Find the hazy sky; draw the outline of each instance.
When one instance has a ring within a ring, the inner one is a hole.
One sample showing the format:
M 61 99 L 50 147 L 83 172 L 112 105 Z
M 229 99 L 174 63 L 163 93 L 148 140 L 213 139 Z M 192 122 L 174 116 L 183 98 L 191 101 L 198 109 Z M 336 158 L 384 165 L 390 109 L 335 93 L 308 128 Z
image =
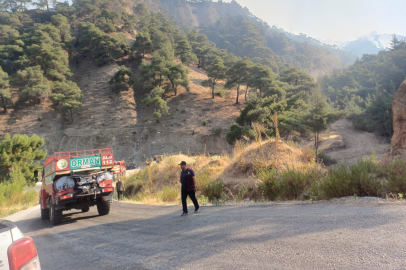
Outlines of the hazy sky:
M 406 0 L 237 0 L 242 6 L 246 6 L 256 16 L 267 22 L 270 26 L 274 25 L 285 30 L 296 34 L 303 33 L 315 38 L 323 40 L 331 40 L 346 41 L 353 40 L 370 33 L 375 30 L 380 34 L 391 34 L 396 33 L 400 35 L 406 35 Z

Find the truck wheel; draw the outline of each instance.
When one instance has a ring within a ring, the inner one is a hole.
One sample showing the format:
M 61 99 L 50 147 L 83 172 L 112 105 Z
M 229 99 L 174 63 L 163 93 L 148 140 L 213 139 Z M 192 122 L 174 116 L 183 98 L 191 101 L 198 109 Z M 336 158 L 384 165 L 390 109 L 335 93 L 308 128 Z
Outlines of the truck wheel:
M 81 209 L 83 213 L 89 212 L 90 208 L 89 206 L 85 206 L 85 207 Z
M 52 225 L 57 225 L 61 223 L 62 221 L 62 210 L 55 210 L 55 205 L 53 204 L 51 204 L 50 210 L 49 212 L 50 218 Z
M 47 209 L 43 209 L 42 207 L 42 203 L 40 201 L 41 213 L 41 218 L 42 220 L 46 220 L 50 219 L 49 213 L 49 209 L 45 208 Z
M 98 198 L 97 205 L 97 209 L 100 216 L 101 214 L 101 216 L 109 214 L 111 201 L 110 200 L 110 196 L 109 196 L 105 198 Z M 109 198 L 108 199 L 108 200 L 105 199 Z

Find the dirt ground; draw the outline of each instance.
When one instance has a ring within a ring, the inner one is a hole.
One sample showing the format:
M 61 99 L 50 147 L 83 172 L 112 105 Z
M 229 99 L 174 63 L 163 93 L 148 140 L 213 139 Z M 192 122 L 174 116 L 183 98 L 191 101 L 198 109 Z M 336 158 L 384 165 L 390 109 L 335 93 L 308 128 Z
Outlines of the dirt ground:
M 378 137 L 371 133 L 355 130 L 350 120 L 342 119 L 333 124 L 327 132 L 322 135 L 323 141 L 321 147 L 329 156 L 335 159 L 340 163 L 346 161 L 350 163 L 354 163 L 359 159 L 370 156 L 374 152 L 376 153 L 378 160 L 380 159 L 390 146 L 390 144 L 387 139 Z

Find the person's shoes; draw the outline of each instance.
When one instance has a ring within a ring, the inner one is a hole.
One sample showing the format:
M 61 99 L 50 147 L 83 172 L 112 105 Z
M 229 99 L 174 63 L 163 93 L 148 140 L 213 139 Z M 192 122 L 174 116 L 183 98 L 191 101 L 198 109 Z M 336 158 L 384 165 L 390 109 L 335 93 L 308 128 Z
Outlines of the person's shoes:
M 196 209 L 194 213 L 199 213 L 199 209 L 200 208 Z
M 184 212 L 180 215 L 183 216 L 187 216 L 189 214 L 186 212 Z

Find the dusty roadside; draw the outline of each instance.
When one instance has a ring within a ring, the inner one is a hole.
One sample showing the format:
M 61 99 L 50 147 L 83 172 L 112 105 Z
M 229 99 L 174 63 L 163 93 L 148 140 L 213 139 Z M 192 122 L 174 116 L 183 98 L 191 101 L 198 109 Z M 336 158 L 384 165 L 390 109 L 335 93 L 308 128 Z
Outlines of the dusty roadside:
M 354 129 L 353 124 L 347 119 L 343 119 L 334 123 L 327 132 L 322 135 L 323 141 L 321 147 L 329 156 L 335 159 L 340 163 L 346 161 L 353 163 L 364 157 L 370 156 L 375 151 L 378 161 L 383 156 L 390 146 L 390 143 L 384 138 L 380 138 L 371 133 L 361 131 Z

